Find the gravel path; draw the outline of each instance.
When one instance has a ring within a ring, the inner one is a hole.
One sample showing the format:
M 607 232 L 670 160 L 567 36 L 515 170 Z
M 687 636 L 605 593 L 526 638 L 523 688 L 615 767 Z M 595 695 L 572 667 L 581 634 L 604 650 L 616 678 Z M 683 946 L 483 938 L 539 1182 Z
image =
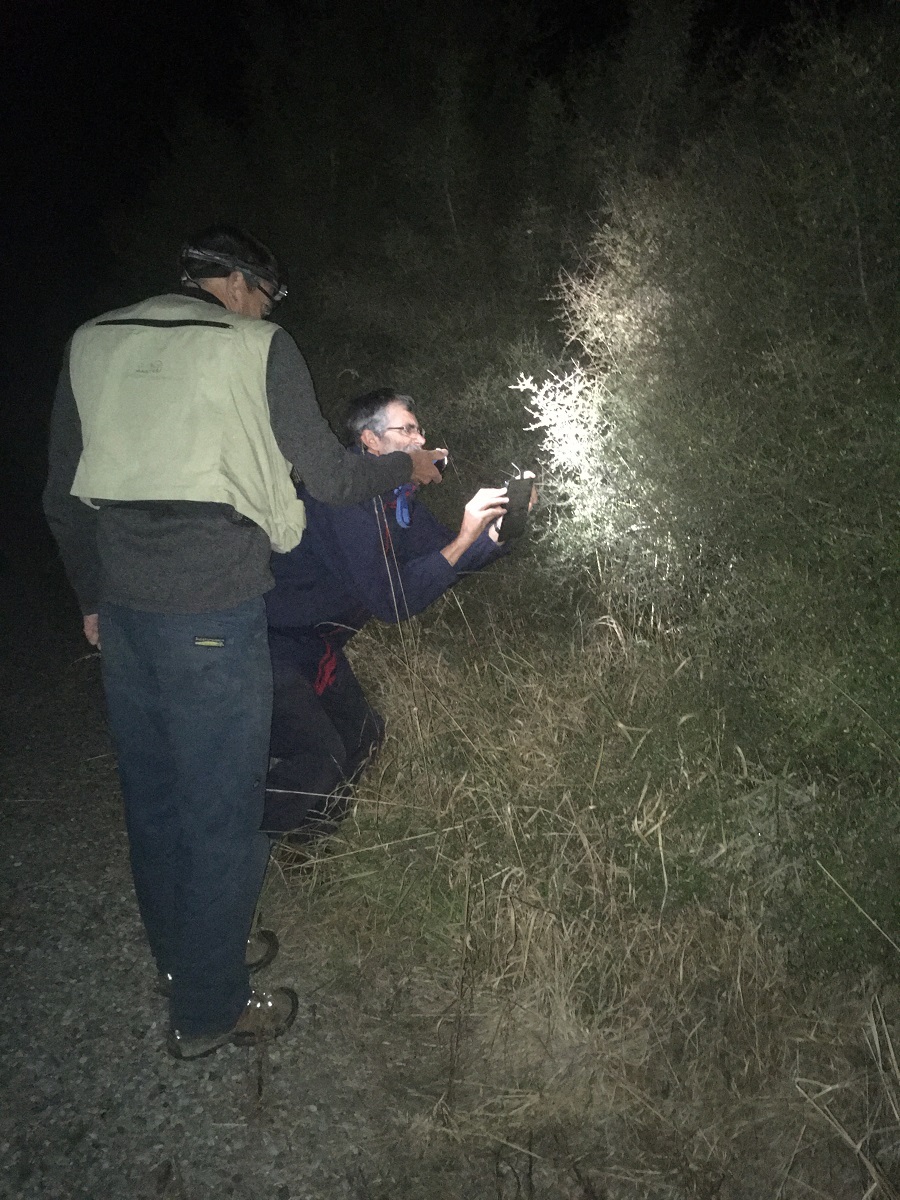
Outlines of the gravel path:
M 353 998 L 328 994 L 328 980 L 317 977 L 314 952 L 288 943 L 266 975 L 266 983 L 292 982 L 301 993 L 301 1012 L 291 1033 L 265 1050 L 229 1047 L 201 1063 L 178 1063 L 165 1053 L 166 1006 L 154 991 L 155 975 L 133 900 L 114 764 L 104 726 L 98 664 L 81 638 L 76 611 L 55 568 L 17 568 L 0 577 L 3 720 L 0 777 L 0 916 L 3 959 L 0 1035 L 0 1198 L 69 1200 L 141 1200 L 145 1197 L 312 1200 L 499 1195 L 490 1164 L 413 1152 L 407 1141 L 410 1117 L 390 1096 L 387 1065 L 404 1051 L 385 1042 L 384 1029 L 349 1011 Z

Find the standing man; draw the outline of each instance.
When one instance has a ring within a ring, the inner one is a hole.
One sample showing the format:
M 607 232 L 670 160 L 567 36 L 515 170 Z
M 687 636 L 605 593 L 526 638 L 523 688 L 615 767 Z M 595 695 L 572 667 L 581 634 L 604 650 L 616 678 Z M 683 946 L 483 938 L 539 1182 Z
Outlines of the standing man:
M 68 348 L 53 408 L 44 508 L 83 613 L 86 639 L 102 649 L 103 682 L 121 782 L 137 900 L 163 986 L 170 994 L 169 1052 L 181 1059 L 202 1057 L 229 1043 L 247 1045 L 277 1037 L 292 1024 L 299 1003 L 293 989 L 252 992 L 247 970 L 273 958 L 278 942 L 266 930 L 262 948 L 247 942 L 268 859 L 268 839 L 260 833 L 273 690 L 262 595 L 272 586 L 269 551 L 288 552 L 299 542 L 306 519 L 290 478 L 292 468 L 303 478 L 310 494 L 330 503 L 352 504 L 413 479 L 424 484 L 440 479 L 433 461 L 446 452 L 416 449 L 369 461 L 343 450 L 318 409 L 307 366 L 288 333 L 265 320 L 286 292 L 276 258 L 266 246 L 240 230 L 220 224 L 198 235 L 182 249 L 182 289 L 99 317 L 77 330 Z
M 268 778 L 263 828 L 272 833 L 292 833 L 299 841 L 333 829 L 344 814 L 351 788 L 382 740 L 384 722 L 367 700 L 343 650 L 348 642 L 373 616 L 393 624 L 420 612 L 451 588 L 463 574 L 482 568 L 505 552 L 498 533 L 507 504 L 505 488 L 482 488 L 468 502 L 455 535 L 414 499 L 414 485 L 403 484 L 372 500 L 338 508 L 318 501 L 301 488 L 309 519 L 305 538 L 295 550 L 272 561 L 277 586 L 266 597 L 275 687 L 271 750 L 274 761 Z M 385 461 L 399 451 L 422 447 L 426 442 L 409 397 L 384 388 L 355 399 L 349 406 L 346 424 L 363 460 Z

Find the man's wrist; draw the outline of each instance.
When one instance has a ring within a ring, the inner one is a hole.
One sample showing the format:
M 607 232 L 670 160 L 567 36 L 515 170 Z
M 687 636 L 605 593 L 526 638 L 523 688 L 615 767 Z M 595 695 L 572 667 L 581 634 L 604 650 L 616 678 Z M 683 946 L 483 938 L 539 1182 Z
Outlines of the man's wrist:
M 463 539 L 462 536 L 459 536 L 441 550 L 440 553 L 451 566 L 455 566 L 462 556 L 472 543 Z

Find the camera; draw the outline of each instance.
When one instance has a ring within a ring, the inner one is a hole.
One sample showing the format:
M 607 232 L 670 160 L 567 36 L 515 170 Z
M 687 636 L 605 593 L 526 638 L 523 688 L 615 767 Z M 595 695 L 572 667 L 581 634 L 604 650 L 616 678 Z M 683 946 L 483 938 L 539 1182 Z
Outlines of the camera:
M 533 475 L 521 475 L 507 481 L 505 485 L 507 492 L 508 502 L 506 511 L 500 522 L 497 539 L 502 543 L 521 537 L 527 526 L 531 496 L 535 480 Z

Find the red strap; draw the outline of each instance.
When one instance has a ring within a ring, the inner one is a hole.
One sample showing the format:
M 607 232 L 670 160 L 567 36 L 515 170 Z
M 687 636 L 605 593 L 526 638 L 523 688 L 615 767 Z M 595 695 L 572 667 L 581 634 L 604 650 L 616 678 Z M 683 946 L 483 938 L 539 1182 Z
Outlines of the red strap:
M 314 689 L 316 695 L 320 696 L 335 683 L 337 668 L 337 657 L 334 649 L 330 643 L 326 643 L 326 649 L 319 663 Z

